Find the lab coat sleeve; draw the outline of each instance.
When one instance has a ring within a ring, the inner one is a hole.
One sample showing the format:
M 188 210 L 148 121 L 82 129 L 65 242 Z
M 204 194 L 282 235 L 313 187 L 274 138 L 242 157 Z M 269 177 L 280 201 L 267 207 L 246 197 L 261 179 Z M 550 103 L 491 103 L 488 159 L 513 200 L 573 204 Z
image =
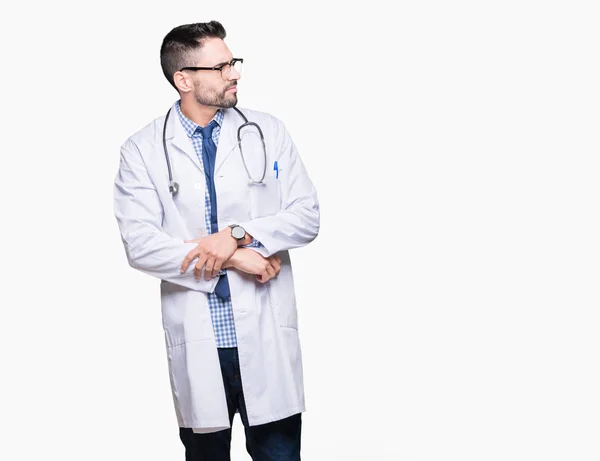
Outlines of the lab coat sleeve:
M 281 211 L 273 215 L 254 219 L 240 224 L 253 237 L 260 242 L 261 246 L 252 249 L 267 257 L 281 251 L 304 246 L 314 240 L 318 234 L 320 225 L 320 214 L 318 198 L 315 188 L 292 140 L 284 124 L 276 118 L 277 135 L 278 163 L 282 170 L 279 174 L 281 193 Z
M 132 140 L 128 139 L 121 148 L 120 163 L 114 185 L 114 211 L 120 230 L 121 237 L 130 266 L 155 277 L 201 292 L 213 292 L 219 278 L 195 280 L 193 272 L 193 262 L 184 274 L 179 273 L 184 258 L 188 252 L 196 247 L 196 243 L 187 243 L 182 239 L 171 237 L 162 230 L 163 208 L 156 189 L 148 173 L 146 166 L 138 148 Z

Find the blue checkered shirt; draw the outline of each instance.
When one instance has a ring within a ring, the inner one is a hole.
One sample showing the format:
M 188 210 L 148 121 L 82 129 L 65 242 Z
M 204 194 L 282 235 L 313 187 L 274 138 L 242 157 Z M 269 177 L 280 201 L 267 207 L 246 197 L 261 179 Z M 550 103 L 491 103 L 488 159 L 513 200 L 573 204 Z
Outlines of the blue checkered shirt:
M 208 300 L 217 346 L 218 347 L 236 347 L 237 344 L 231 297 L 226 300 L 220 299 L 214 292 L 207 294 Z M 176 104 L 176 110 L 180 120 L 187 134 L 190 138 L 197 156 L 201 164 L 203 163 L 202 152 L 202 128 L 182 114 L 179 100 Z M 208 187 L 205 187 L 205 221 L 207 232 L 211 234 L 211 202 Z M 219 109 L 213 119 L 217 123 L 211 134 L 216 147 L 218 143 L 222 122 L 224 117 L 223 112 Z M 253 239 L 252 243 L 245 247 L 258 247 L 262 246 L 257 240 Z M 224 273 L 223 269 L 220 273 Z

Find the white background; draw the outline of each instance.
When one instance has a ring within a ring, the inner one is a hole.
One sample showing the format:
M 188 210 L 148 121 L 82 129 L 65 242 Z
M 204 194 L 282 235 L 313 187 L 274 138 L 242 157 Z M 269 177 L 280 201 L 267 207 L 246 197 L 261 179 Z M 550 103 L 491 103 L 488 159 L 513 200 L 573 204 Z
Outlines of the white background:
M 176 25 L 217 19 L 225 25 L 229 49 L 246 62 L 238 93 L 241 106 L 270 112 L 285 122 L 319 192 L 322 214 L 321 234 L 311 245 L 292 253 L 296 279 L 301 341 L 304 359 L 307 412 L 303 414 L 302 459 L 314 461 L 600 460 L 599 284 L 599 127 L 600 118 L 599 15 L 593 1 L 325 2 L 37 2 L 1 7 L 2 191 L 2 286 L 0 428 L 0 460 L 184 460 L 170 393 L 160 316 L 159 281 L 128 267 L 112 208 L 112 187 L 122 141 L 166 110 L 178 96 L 161 74 L 158 51 L 164 35 Z M 232 460 L 248 460 L 239 414 L 234 423 Z

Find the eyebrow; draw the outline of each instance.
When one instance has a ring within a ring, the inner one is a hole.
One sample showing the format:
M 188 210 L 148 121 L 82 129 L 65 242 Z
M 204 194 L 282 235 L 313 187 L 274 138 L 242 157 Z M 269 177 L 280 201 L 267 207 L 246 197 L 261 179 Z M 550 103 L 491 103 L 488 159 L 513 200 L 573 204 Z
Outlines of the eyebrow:
M 225 64 L 228 64 L 232 61 L 231 60 L 227 61 L 221 62 L 213 66 L 213 67 L 217 67 Z

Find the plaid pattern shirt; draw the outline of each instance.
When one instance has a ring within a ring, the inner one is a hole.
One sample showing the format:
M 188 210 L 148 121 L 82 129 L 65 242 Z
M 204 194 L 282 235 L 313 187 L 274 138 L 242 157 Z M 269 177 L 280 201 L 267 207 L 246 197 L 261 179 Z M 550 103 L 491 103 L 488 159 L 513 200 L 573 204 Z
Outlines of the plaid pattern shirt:
M 231 297 L 224 301 L 214 293 L 207 293 L 211 317 L 216 340 L 217 347 L 236 347 L 237 344 Z M 181 111 L 179 99 L 176 104 L 176 111 L 181 122 L 185 130 L 193 145 L 196 154 L 201 164 L 203 163 L 202 152 L 202 139 L 201 127 L 186 117 Z M 207 232 L 211 234 L 211 202 L 208 187 L 205 187 L 205 221 Z M 223 112 L 219 109 L 213 119 L 217 123 L 211 134 L 216 147 L 218 143 L 222 122 L 224 117 Z M 262 246 L 258 241 L 253 238 L 252 243 L 244 247 L 258 247 Z M 226 273 L 222 269 L 221 274 Z

